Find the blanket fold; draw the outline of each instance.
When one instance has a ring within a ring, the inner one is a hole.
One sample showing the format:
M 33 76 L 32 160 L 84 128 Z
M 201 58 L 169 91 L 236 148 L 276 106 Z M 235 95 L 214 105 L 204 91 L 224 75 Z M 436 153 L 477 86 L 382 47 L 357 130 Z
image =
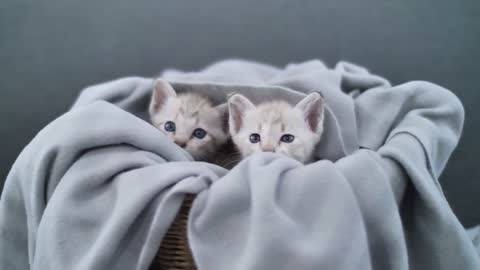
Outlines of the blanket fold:
M 226 59 L 197 72 L 166 71 L 161 74 L 178 91 L 194 91 L 209 95 L 215 103 L 224 103 L 227 93 L 240 92 L 255 102 L 278 98 L 295 103 L 309 92 L 320 91 L 326 100 L 325 135 L 315 151 L 318 161 L 307 165 L 276 154 L 262 152 L 244 160 L 230 171 L 209 163 L 193 161 L 191 156 L 165 137 L 148 122 L 147 109 L 153 80 L 149 78 L 128 77 L 86 88 L 69 111 L 44 128 L 21 153 L 9 173 L 0 203 L 0 269 L 148 269 L 186 194 L 197 194 L 190 213 L 188 228 L 189 241 L 198 269 L 480 269 L 477 230 L 467 233 L 453 213 L 442 192 L 438 179 L 458 141 L 462 131 L 464 112 L 460 101 L 448 90 L 428 82 L 412 82 L 396 86 L 358 66 L 343 61 L 330 70 L 319 60 L 287 65 L 284 69 L 249 61 Z

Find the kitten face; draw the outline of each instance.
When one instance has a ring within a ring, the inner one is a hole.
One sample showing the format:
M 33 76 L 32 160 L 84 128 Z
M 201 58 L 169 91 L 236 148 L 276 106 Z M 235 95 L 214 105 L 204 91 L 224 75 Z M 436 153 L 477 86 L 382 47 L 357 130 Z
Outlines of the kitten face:
M 171 139 L 178 145 L 190 153 L 195 160 L 204 160 L 214 153 L 228 138 L 224 119 L 227 109 L 227 105 L 221 105 L 214 107 L 206 97 L 193 93 L 188 93 L 177 95 L 175 91 L 169 83 L 159 79 L 155 83 L 149 110 L 152 123 L 164 134 Z
M 245 97 L 238 94 L 231 96 L 228 101 L 229 111 L 229 128 L 233 141 L 241 153 L 243 158 L 257 152 L 273 152 L 285 155 L 304 163 L 312 161 L 315 146 L 320 140 L 323 130 L 324 108 L 324 103 L 320 94 L 314 92 L 308 95 L 294 107 L 287 103 L 282 101 L 277 101 L 265 103 L 256 106 Z

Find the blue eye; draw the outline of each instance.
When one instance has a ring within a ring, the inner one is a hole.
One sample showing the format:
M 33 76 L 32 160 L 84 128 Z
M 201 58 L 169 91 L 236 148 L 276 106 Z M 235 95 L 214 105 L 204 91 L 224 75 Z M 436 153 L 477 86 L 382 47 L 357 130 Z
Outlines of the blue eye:
M 194 130 L 192 136 L 196 138 L 201 139 L 205 137 L 207 133 L 204 129 L 200 128 L 198 128 Z
M 259 134 L 255 133 L 254 133 L 252 134 L 251 134 L 249 138 L 250 142 L 254 144 L 255 143 L 261 142 L 260 141 L 261 139 Z
M 164 129 L 168 132 L 175 132 L 176 128 L 176 127 L 175 123 L 171 121 L 167 121 L 164 126 Z
M 281 136 L 280 141 L 285 143 L 289 143 L 293 142 L 295 137 L 293 135 L 289 134 L 285 134 Z

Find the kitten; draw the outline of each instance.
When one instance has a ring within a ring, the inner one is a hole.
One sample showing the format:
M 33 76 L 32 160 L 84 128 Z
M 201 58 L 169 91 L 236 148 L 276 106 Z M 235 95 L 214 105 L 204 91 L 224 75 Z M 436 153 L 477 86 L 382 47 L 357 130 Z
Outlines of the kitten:
M 225 104 L 214 107 L 211 102 L 207 97 L 194 93 L 187 93 L 177 94 L 171 85 L 167 82 L 158 78 L 154 83 L 152 96 L 149 108 L 149 112 L 152 124 L 156 127 L 164 134 L 189 153 L 190 153 L 195 160 L 206 160 L 212 156 L 217 150 L 221 146 L 226 142 L 229 137 L 227 128 L 224 120 L 228 109 Z
M 257 152 L 273 152 L 285 155 L 304 163 L 312 162 L 315 146 L 320 140 L 323 131 L 324 109 L 324 101 L 319 93 L 314 92 L 305 97 L 300 102 L 293 106 L 283 101 L 274 101 L 261 104 L 256 106 L 247 98 L 239 94 L 234 94 L 228 99 L 229 117 L 229 129 L 234 143 L 243 157 L 245 157 Z

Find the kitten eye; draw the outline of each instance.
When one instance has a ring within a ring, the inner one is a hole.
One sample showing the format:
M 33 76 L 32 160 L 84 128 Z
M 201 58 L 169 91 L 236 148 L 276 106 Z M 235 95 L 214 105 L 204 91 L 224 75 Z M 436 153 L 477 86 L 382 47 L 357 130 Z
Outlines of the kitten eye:
M 170 121 L 167 121 L 164 126 L 164 129 L 168 132 L 174 132 L 176 130 L 176 126 L 174 122 Z
M 200 128 L 198 128 L 194 130 L 192 136 L 196 138 L 201 139 L 205 137 L 207 133 L 204 129 Z
M 295 137 L 293 135 L 289 134 L 285 134 L 281 136 L 280 141 L 285 143 L 289 143 L 293 142 Z
M 254 133 L 250 135 L 249 139 L 251 143 L 256 143 L 260 142 L 261 139 L 259 134 L 255 133 Z

